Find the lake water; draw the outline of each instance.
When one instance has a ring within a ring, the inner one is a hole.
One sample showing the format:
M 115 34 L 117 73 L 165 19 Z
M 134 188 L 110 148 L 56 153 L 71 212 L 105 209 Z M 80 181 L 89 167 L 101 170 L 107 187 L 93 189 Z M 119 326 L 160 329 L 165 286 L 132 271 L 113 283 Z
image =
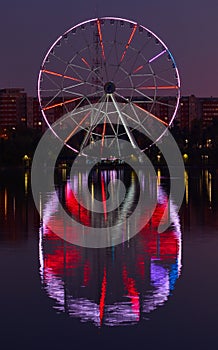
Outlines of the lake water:
M 54 233 L 46 224 L 51 221 L 56 231 L 62 224 L 61 220 L 56 214 L 56 198 L 54 193 L 48 193 L 47 201 L 40 204 L 44 218 L 41 222 L 32 197 L 29 171 L 22 169 L 0 169 L 0 240 L 1 314 L 1 349 L 58 349 L 62 348 L 125 349 L 218 349 L 218 301 L 218 172 L 214 169 L 188 168 L 184 175 L 186 188 L 183 205 L 177 215 L 174 203 L 170 203 L 169 214 L 173 222 L 166 232 L 158 234 L 157 229 L 167 205 L 168 181 L 161 168 L 158 172 L 158 181 L 149 185 L 142 171 L 139 175 L 143 193 L 148 190 L 157 195 L 157 205 L 150 220 L 146 223 L 147 213 L 142 211 L 123 233 L 123 242 L 116 246 L 98 249 L 82 247 L 70 244 Z M 91 194 L 98 200 L 104 200 L 107 196 L 108 182 L 112 187 L 110 193 L 114 202 L 117 194 L 113 192 L 113 180 L 118 179 L 124 181 L 127 191 L 120 209 L 111 213 L 104 211 L 96 217 L 78 203 L 83 182 L 88 175 L 84 173 L 78 173 L 72 180 L 68 179 L 65 168 L 59 172 L 56 189 L 63 204 L 72 217 L 87 226 L 105 227 L 108 223 L 112 224 L 135 209 L 137 202 L 137 180 L 131 172 L 125 173 L 124 169 L 114 170 L 96 170 L 88 180 Z M 146 224 L 140 232 L 132 238 L 127 239 L 137 220 Z

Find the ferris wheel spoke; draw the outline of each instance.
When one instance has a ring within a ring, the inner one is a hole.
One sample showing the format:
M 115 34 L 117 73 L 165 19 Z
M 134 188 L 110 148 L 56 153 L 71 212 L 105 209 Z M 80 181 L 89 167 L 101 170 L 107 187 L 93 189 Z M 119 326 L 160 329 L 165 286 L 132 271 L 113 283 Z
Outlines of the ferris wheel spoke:
M 115 77 L 119 69 L 120 65 L 119 60 L 120 60 L 120 56 L 118 52 L 117 43 L 115 39 L 114 46 L 115 54 L 116 56 L 116 60 L 117 64 L 113 65 L 117 67 L 116 68 L 114 72 L 112 77 L 112 81 L 116 80 L 115 79 Z
M 144 129 L 146 133 L 150 136 L 151 136 L 150 132 L 148 130 L 145 126 L 143 122 L 145 121 L 143 120 L 144 121 L 140 121 L 138 114 L 136 112 L 134 107 L 132 103 L 130 103 L 131 108 L 138 121 L 138 123 L 140 127 L 140 128 Z M 146 119 L 145 117 L 144 119 Z
M 143 108 L 135 103 L 133 102 L 131 102 L 134 106 L 146 113 L 152 118 L 156 119 L 157 120 L 166 126 L 170 125 L 164 121 L 153 114 L 144 108 Z
M 74 74 L 78 76 L 78 78 L 82 81 L 84 81 L 84 77 L 75 69 L 74 68 L 80 69 L 80 67 L 81 66 L 77 65 L 71 63 L 68 63 L 67 68 L 67 69 L 71 70 Z M 87 69 L 85 68 L 83 68 L 83 71 L 87 71 Z
M 156 74 L 155 77 L 157 79 L 158 79 L 166 84 L 168 84 L 170 86 L 175 86 L 175 82 L 170 81 Z
M 99 81 L 100 79 L 103 84 L 103 82 L 100 75 L 97 73 L 97 69 L 95 72 L 94 66 L 94 62 L 93 62 L 95 54 L 92 52 L 90 44 L 87 40 L 87 38 L 84 33 L 84 30 L 83 32 L 83 38 L 86 44 L 86 48 L 89 54 L 90 59 L 92 62 L 92 64 L 89 63 L 86 58 L 84 58 L 81 54 L 85 49 L 82 50 L 78 52 L 78 54 L 80 57 L 82 61 L 88 68 L 90 73 L 94 74 Z M 102 36 L 100 22 L 99 23 L 99 28 L 97 23 L 97 29 L 96 27 L 98 37 L 100 41 L 100 37 L 101 37 L 102 42 L 100 42 L 101 48 L 101 49 L 103 48 L 104 49 L 103 39 Z M 101 35 L 101 36 L 99 35 L 100 33 Z M 78 66 L 77 68 L 79 68 Z
M 139 87 L 144 85 L 146 86 L 147 85 L 146 83 L 150 81 L 152 78 L 152 83 L 148 84 L 150 85 L 154 85 L 153 84 L 157 85 L 155 83 L 155 78 L 156 78 L 154 74 L 150 74 L 146 75 L 141 75 L 142 79 L 143 77 L 145 78 L 141 81 L 140 82 L 140 83 L 136 85 L 136 88 L 140 88 Z
M 163 74 L 168 74 L 166 73 L 172 72 L 172 67 L 170 67 L 170 68 L 158 70 L 156 68 L 155 75 L 158 76 L 159 76 Z
M 133 102 L 140 103 L 138 104 L 144 103 L 146 103 L 144 102 L 151 104 L 149 105 L 155 104 L 156 100 L 156 94 L 155 96 L 156 90 L 155 93 L 152 95 L 151 93 L 150 95 L 146 94 L 143 92 L 137 89 L 135 89 L 135 91 L 137 94 L 137 96 L 135 96 L 130 100 Z
M 90 86 L 95 87 L 100 90 L 97 90 L 103 92 L 104 91 L 103 87 L 103 83 L 102 85 L 96 84 L 93 82 L 89 82 L 88 79 L 85 83 L 85 84 Z
M 89 71 L 91 73 L 89 74 L 93 74 L 97 77 L 96 78 L 100 80 L 103 85 L 103 81 L 102 78 L 98 73 L 97 75 L 97 70 L 95 69 L 89 68 L 91 69 L 83 68 L 85 71 Z M 74 71 L 73 67 L 74 68 L 78 68 L 76 69 L 81 68 L 79 67 L 81 66 L 71 63 L 67 66 Z M 81 80 L 85 81 L 84 80 L 82 76 L 81 77 L 80 75 Z M 87 80 L 86 83 L 88 83 Z
M 97 24 L 97 28 L 99 37 L 100 43 L 102 54 L 102 56 L 104 60 L 106 59 L 105 54 L 105 52 L 103 40 L 101 28 L 101 24 L 99 19 L 97 19 L 96 24 Z
M 129 130 L 124 118 L 123 117 L 122 112 L 120 111 L 115 99 L 114 100 L 114 96 L 112 94 L 110 95 L 115 108 L 122 123 L 125 129 L 127 135 L 129 139 L 131 144 L 132 144 L 133 148 L 137 148 L 137 147 L 134 140 L 132 135 Z
M 134 63 L 132 63 L 130 68 L 129 71 L 130 72 L 133 72 L 133 68 L 135 71 L 136 69 L 136 68 L 134 69 L 134 67 L 135 67 L 140 54 L 140 52 L 138 52 L 138 50 L 133 47 L 131 47 L 132 50 L 135 57 L 135 58 L 133 62 Z M 140 65 L 142 66 L 136 67 L 140 69 L 139 70 L 143 68 L 144 66 L 145 65 Z M 132 73 L 130 74 L 133 75 Z
M 87 60 L 83 57 L 81 57 L 82 62 L 87 66 L 90 71 L 91 67 Z
M 60 88 L 56 89 L 41 89 L 41 92 L 50 92 L 54 93 L 60 91 Z
M 90 69 L 94 68 L 93 67 L 93 54 L 91 50 L 90 43 L 91 42 L 88 42 L 86 34 L 85 36 L 85 31 L 82 31 L 83 38 L 85 43 L 85 45 L 84 49 L 83 49 L 78 52 L 78 54 L 80 57 L 83 63 Z M 87 59 L 87 53 L 86 55 L 86 59 L 84 56 L 84 52 L 82 51 L 87 51 L 89 57 L 89 60 Z M 90 59 L 91 63 L 89 63 L 89 61 Z
M 132 74 L 130 75 L 134 78 L 146 77 L 146 81 L 147 80 L 154 76 L 152 73 L 143 73 L 141 74 Z
M 77 94 L 73 89 L 79 87 L 79 86 L 81 87 L 86 85 L 89 86 L 96 87 L 98 90 L 98 92 L 102 92 L 104 91 L 101 85 L 94 84 L 94 83 L 86 81 L 87 82 L 84 82 L 77 84 L 66 86 L 61 90 L 72 94 Z M 72 92 L 71 90 L 72 89 Z
M 59 91 L 61 89 L 60 85 L 59 85 L 53 80 L 51 76 L 47 75 L 44 75 L 49 82 L 53 84 L 51 85 L 53 85 L 57 88 L 58 88 Z M 41 80 L 43 78 L 42 74 L 41 76 Z
M 104 145 L 104 141 L 106 129 L 106 121 L 107 119 L 105 115 L 104 120 L 104 125 L 103 123 L 102 137 L 101 141 L 102 149 Z
M 86 83 L 81 83 L 77 84 L 66 86 L 63 88 L 62 89 L 63 92 L 66 92 L 70 94 L 77 95 L 79 94 L 77 93 L 72 89 L 74 89 L 80 87 L 81 87 Z
M 135 59 L 130 69 L 130 72 L 137 73 L 135 72 L 139 71 L 145 67 L 145 64 L 142 65 L 142 64 L 136 68 L 135 69 L 134 68 L 136 64 L 137 61 L 139 57 L 143 57 L 143 61 L 146 62 L 147 62 L 147 61 L 143 55 L 142 54 L 142 50 L 144 50 L 144 48 L 148 45 L 149 41 L 148 41 L 146 42 L 145 42 L 143 46 L 139 49 L 141 50 L 135 49 L 133 47 L 133 49 L 135 52 Z M 134 69 L 134 71 L 132 70 Z
M 132 48 L 135 52 L 135 59 L 130 69 L 130 73 L 131 72 L 133 71 L 133 73 L 135 72 L 133 70 L 136 63 L 139 57 L 139 56 L 143 57 L 143 61 L 147 62 L 147 61 L 143 55 L 142 56 L 142 52 L 145 48 L 150 42 L 149 40 L 147 41 L 146 41 L 142 47 L 138 50 L 139 49 Z M 141 65 L 135 69 L 136 72 L 141 69 L 144 68 L 144 65 Z
M 75 119 L 74 120 L 74 116 L 75 116 L 81 113 L 82 112 L 77 109 L 82 105 L 82 103 L 86 100 L 87 100 L 89 108 L 93 111 L 94 110 L 98 111 L 97 105 L 100 103 L 101 103 L 102 97 L 99 98 L 99 99 L 93 107 L 93 104 L 90 102 L 89 97 L 94 97 L 92 96 L 97 95 L 97 91 L 95 94 L 91 94 L 87 96 L 83 96 L 83 97 L 76 107 L 71 111 L 71 115 L 70 118 L 76 123 L 77 123 Z M 68 118 L 68 116 L 65 117 Z
M 149 111 L 143 107 L 136 105 L 138 104 L 133 103 L 136 107 L 145 112 L 147 115 L 148 116 L 154 119 L 155 119 L 167 127 L 169 126 L 169 123 L 168 123 L 164 121 L 160 118 L 153 114 Z M 145 117 L 143 121 L 147 119 L 147 117 Z
M 144 55 L 142 53 L 147 46 L 150 45 L 151 41 L 151 36 L 147 37 L 147 39 L 139 49 L 138 51 L 139 55 Z M 148 61 L 144 58 L 144 59 L 146 62 Z
M 42 72 L 48 74 L 59 77 L 66 79 L 69 79 L 74 81 L 81 82 L 81 80 L 77 78 L 65 75 L 52 71 L 44 69 L 43 68 Z
M 120 62 L 120 64 L 123 60 L 130 45 L 136 31 L 137 27 L 137 25 L 135 24 L 131 33 L 128 41 L 126 45 L 125 44 L 125 49 L 121 57 Z
M 96 127 L 96 124 L 92 124 L 89 128 L 90 129 L 84 128 L 85 132 L 86 130 L 86 135 L 83 141 L 80 146 L 80 151 L 79 149 L 80 154 L 83 154 L 83 151 L 87 144 L 90 138 L 92 138 L 94 136 L 100 136 L 94 132 L 94 128 Z M 104 118 L 99 119 L 101 120 Z
M 125 70 L 122 71 L 126 74 L 125 77 L 119 80 L 119 82 L 118 80 L 116 84 L 118 88 L 119 84 L 120 84 L 124 82 L 125 82 L 131 78 L 128 74 L 127 75 L 125 71 Z
M 129 45 L 127 44 L 124 51 L 122 57 L 121 55 L 121 59 L 118 62 L 118 68 L 116 72 L 120 69 L 124 72 L 125 72 L 125 74 L 131 78 L 132 74 L 129 74 L 132 70 L 137 60 L 139 54 L 137 50 L 133 47 L 131 47 L 131 49 L 134 53 L 136 56 L 135 60 L 134 61 L 129 68 L 128 73 L 124 68 L 122 63 L 124 59 L 124 58 L 129 47 L 133 37 L 135 33 L 134 28 L 133 29 L 132 33 L 133 35 L 133 36 L 129 38 Z M 125 59 L 125 63 L 130 63 L 130 62 L 132 59 L 132 54 L 129 59 Z M 136 26 L 137 28 L 137 25 Z
M 70 112 L 70 115 L 66 115 L 66 117 L 61 119 L 61 123 L 62 122 L 66 119 L 70 118 L 78 127 L 78 124 L 80 128 L 82 131 L 82 129 L 87 131 L 87 127 L 86 126 L 82 126 L 83 123 L 81 121 L 79 124 L 75 117 L 80 116 L 81 112 L 80 110 L 76 111 L 77 110 Z M 91 112 L 95 111 L 98 112 L 98 109 L 94 108 L 90 105 L 87 109 L 88 111 L 84 118 L 84 120 L 88 118 L 87 117 L 91 114 Z M 104 117 L 103 115 L 102 118 L 98 119 L 101 121 Z M 58 122 L 57 124 L 59 124 Z
M 85 72 L 90 71 L 90 68 L 87 67 L 87 68 L 83 66 L 81 66 L 77 64 L 71 62 L 69 63 L 68 63 L 67 67 L 72 68 L 72 67 L 77 69 L 81 69 L 80 70 Z M 81 78 L 82 80 L 82 76 L 80 76 Z M 82 56 L 81 59 L 82 61 Z M 78 72 L 77 73 L 78 75 Z
M 96 113 L 92 122 L 83 141 L 80 148 L 80 152 L 82 152 L 88 141 L 96 125 L 96 123 L 99 118 L 100 114 L 102 110 L 102 108 L 105 102 L 105 96 L 103 96 L 103 101 L 99 102 L 98 101 L 98 105 L 100 102 L 100 106 L 97 109 L 97 113 Z M 101 120 L 103 119 L 101 118 L 99 119 Z
M 93 60 L 94 62 L 94 58 L 96 54 L 94 51 L 94 53 L 91 51 L 89 43 L 87 43 L 87 46 L 90 58 L 92 61 L 92 65 L 90 65 L 85 59 L 86 66 L 87 64 L 88 63 L 90 74 L 94 74 L 98 80 L 102 82 L 103 85 L 103 81 L 101 75 L 101 73 L 99 76 L 98 71 L 99 67 L 96 67 L 96 69 L 94 69 L 95 62 L 94 64 Z M 96 34 L 99 36 L 99 33 Z M 80 54 L 81 60 L 82 58 Z M 106 65 L 105 68 L 106 70 Z M 101 64 L 100 65 L 101 67 Z
M 133 107 L 132 103 L 128 104 L 130 105 L 132 112 L 133 110 L 134 115 L 136 118 L 136 123 L 137 121 L 140 125 L 141 123 L 141 122 L 138 115 Z
M 104 123 L 102 133 L 102 140 L 101 144 L 102 146 L 102 150 L 103 152 L 104 141 L 106 129 L 106 124 L 108 109 L 108 103 L 109 97 L 110 96 L 106 95 L 106 108 L 105 112 Z
M 116 44 L 114 43 L 115 50 L 116 54 L 116 59 L 117 63 L 116 65 L 117 67 L 113 75 L 112 80 L 115 80 L 117 73 L 118 75 L 119 70 L 123 71 L 126 75 L 127 77 L 130 76 L 129 72 L 126 71 L 123 66 L 122 63 L 123 60 L 129 47 L 129 45 L 127 45 L 126 44 L 125 49 L 120 59 L 120 51 L 118 54 L 117 42 Z M 130 61 L 128 60 L 128 59 L 124 61 L 126 62 Z M 119 82 L 118 80 L 117 85 Z M 121 59 L 122 57 L 122 61 Z
M 133 108 L 133 111 L 137 119 L 136 121 L 134 118 L 130 117 L 130 115 L 124 112 L 123 113 L 126 117 L 128 121 L 128 119 L 133 122 L 136 126 L 132 127 L 132 130 L 135 130 L 142 131 L 142 128 L 148 136 L 149 137 L 153 136 L 151 134 L 145 126 L 143 122 L 145 121 L 143 120 L 144 121 L 139 121 L 139 118 L 137 114 L 134 110 Z
M 51 103 L 61 94 L 61 90 L 59 88 L 59 90 L 53 97 L 52 96 L 48 102 L 47 100 L 47 102 L 43 107 L 44 110 L 46 110 L 46 109 L 49 105 Z
M 83 100 L 85 100 L 88 95 L 86 96 L 84 96 L 84 94 L 78 92 L 72 91 L 69 90 L 69 92 L 67 89 L 63 89 L 62 92 L 65 92 L 70 95 L 74 96 L 74 98 L 78 97 L 82 99 Z M 67 98 L 64 94 L 63 97 Z
M 72 131 L 67 137 L 64 141 L 64 143 L 67 143 L 69 140 L 75 133 L 87 118 L 90 114 L 91 112 L 90 110 L 82 119 Z
M 65 71 L 66 71 L 69 66 L 69 62 L 68 62 L 64 60 L 60 57 L 58 56 L 53 52 L 54 53 L 51 53 L 53 57 L 63 64 L 64 64 L 66 68 Z M 79 75 L 77 71 L 74 71 L 74 74 L 79 77 L 75 79 L 78 79 L 82 81 L 83 79 L 84 78 L 80 75 Z M 80 67 L 81 69 L 83 68 L 81 67 Z
M 116 91 L 126 91 L 133 90 L 133 88 L 132 87 L 128 87 L 122 86 L 124 87 L 120 86 L 122 87 L 116 87 Z
M 136 73 L 144 68 L 144 65 L 141 65 L 139 66 L 133 71 L 132 76 Z M 137 75 L 136 74 L 136 76 L 137 76 Z
M 122 95 L 116 91 L 115 90 L 115 95 L 119 96 L 121 99 L 127 103 L 131 102 L 130 101 L 130 99 Z M 141 100 L 138 100 L 135 101 L 133 97 L 132 102 L 136 102 L 137 101 L 137 103 L 145 103 L 145 100 L 139 101 Z M 150 103 L 154 103 L 154 99 L 150 98 L 152 97 L 147 96 L 147 98 Z M 144 94 L 143 96 L 145 96 Z
M 137 125 L 141 125 L 141 121 L 140 121 L 138 116 L 136 112 L 134 111 L 135 112 L 134 115 L 136 118 L 136 119 L 129 114 L 124 111 L 122 111 L 123 115 L 125 115 L 127 120 L 129 120 L 133 122 L 133 123 Z
M 112 124 L 110 117 L 109 119 L 108 110 L 109 96 L 107 95 L 106 109 L 105 113 L 107 120 L 108 120 L 115 137 L 116 141 L 117 148 L 118 150 L 118 154 L 120 158 L 121 155 L 119 141 L 118 136 L 118 128 L 117 131 L 116 132 L 113 124 L 113 122 Z M 110 148 L 114 140 L 114 137 L 113 140 L 109 146 Z M 117 124 L 117 129 L 118 127 L 119 129 L 119 124 Z
M 138 100 L 136 96 L 128 96 L 128 98 L 123 96 L 124 95 L 121 95 L 120 91 L 128 91 L 133 90 L 133 91 L 138 93 L 141 97 L 142 96 L 148 100 L 152 102 L 154 102 L 154 98 L 153 100 L 150 96 L 148 96 L 139 91 L 135 88 L 134 89 L 129 87 L 128 88 L 124 87 L 120 87 L 116 89 L 116 93 L 114 94 L 118 95 L 127 102 L 127 101 L 131 100 L 130 99 L 134 101 L 134 99 L 137 99 L 138 102 L 140 100 Z M 145 100 L 140 101 L 143 102 L 145 102 Z
M 108 120 L 112 130 L 116 139 L 118 139 L 118 133 L 115 129 L 113 124 L 108 116 L 107 112 L 106 115 L 106 116 Z
M 133 104 L 131 100 L 131 102 L 123 96 L 122 95 L 123 100 L 125 100 L 131 108 L 133 112 L 135 117 L 136 117 L 136 120 L 132 118 L 124 112 L 122 113 L 124 114 L 131 120 L 135 123 L 139 125 L 141 129 L 142 127 L 148 135 L 151 135 L 148 130 L 144 127 L 143 122 L 144 121 L 140 121 L 139 117 L 135 110 L 135 108 L 133 108 Z M 121 96 L 120 94 L 119 96 Z M 144 104 L 144 101 L 143 102 Z
M 142 96 L 147 100 L 152 101 L 150 102 L 154 102 L 154 99 L 147 95 L 142 92 L 136 88 L 135 89 L 135 90 L 138 94 Z
M 108 47 L 107 58 L 107 62 L 110 62 L 111 58 L 112 60 L 114 59 L 112 58 L 111 57 L 112 54 L 115 50 L 114 45 L 114 41 L 112 41 L 107 45 L 110 45 L 110 50 Z
M 54 52 L 51 52 L 51 55 L 60 62 L 66 66 L 67 66 L 68 62 L 63 59 L 55 54 Z
M 126 75 L 126 78 L 131 77 L 131 73 L 130 75 L 129 73 L 131 70 L 128 72 L 126 71 L 128 70 L 124 69 L 122 62 L 126 54 L 127 49 L 128 51 L 129 46 L 129 44 L 126 50 L 124 50 L 122 57 L 121 55 L 122 60 L 120 59 L 120 55 L 118 58 L 118 51 L 116 47 L 117 61 L 117 68 L 114 73 L 113 77 L 113 81 L 116 77 L 116 75 L 120 69 L 123 73 L 127 74 Z M 121 80 L 117 82 L 117 84 L 121 82 L 122 82 L 122 78 Z M 127 62 L 130 60 L 126 59 L 125 62 Z
M 97 81 L 99 81 L 100 85 L 98 86 L 103 86 L 104 84 L 104 82 L 102 76 L 98 74 L 98 69 L 94 69 L 96 70 L 92 70 L 92 75 L 93 73 L 96 77 Z
M 117 136 L 119 133 L 120 123 L 120 119 L 118 114 L 117 116 L 116 129 Z M 117 95 L 117 94 L 116 93 L 116 95 Z
M 155 100 L 157 101 L 155 101 L 157 105 L 161 105 L 166 106 L 170 108 L 174 108 L 173 109 L 175 108 L 175 104 L 171 104 L 166 102 L 161 101 L 157 99 Z
M 168 85 L 164 86 L 142 86 L 138 87 L 138 90 L 174 90 L 178 89 L 178 86 L 176 85 Z
M 92 67 L 84 56 L 84 52 L 88 47 L 88 52 L 90 56 L 90 60 L 92 56 L 89 45 L 87 43 L 85 48 L 82 49 L 74 55 L 68 63 L 68 67 L 73 71 L 75 75 L 77 73 L 80 78 L 80 79 L 84 80 L 80 73 L 79 75 L 78 68 L 82 74 L 83 71 L 84 72 L 90 72 L 92 71 Z M 78 59 L 78 56 L 81 61 L 81 65 L 78 65 L 80 64 L 73 62 Z M 86 42 L 86 39 L 85 40 Z
M 81 97 L 77 97 L 79 98 L 75 98 L 68 100 L 58 103 L 45 107 L 43 107 L 43 111 L 44 111 L 54 108 L 61 106 L 63 106 L 70 103 L 74 102 L 79 99 L 81 99 Z
M 124 101 L 122 102 L 129 103 L 129 99 L 126 97 L 125 97 L 119 93 L 118 94 L 117 89 L 114 93 L 114 95 L 121 99 L 122 100 Z
M 90 107 L 91 109 L 91 105 L 93 109 L 93 106 L 91 102 L 90 103 L 89 97 L 95 97 L 93 96 L 98 95 L 98 92 L 94 93 L 90 93 L 90 94 L 85 96 L 81 94 L 77 93 L 76 95 L 79 95 L 80 99 L 80 102 L 78 98 L 78 102 L 79 101 L 77 105 L 72 109 L 71 113 L 71 117 L 73 120 L 72 115 L 74 115 L 79 114 L 80 112 L 79 110 L 77 113 L 77 109 L 81 106 L 84 101 L 87 101 L 87 103 Z M 97 100 L 97 104 L 98 103 L 102 100 L 101 99 L 100 97 L 98 102 Z M 67 116 L 62 120 L 64 120 L 69 117 Z
M 76 120 L 75 120 L 73 116 L 76 116 L 81 114 L 81 111 L 79 110 L 78 109 L 86 98 L 84 96 L 80 101 L 74 108 L 70 113 L 70 115 L 69 117 L 69 113 L 68 113 L 60 118 L 62 119 L 60 120 L 58 119 L 57 121 L 53 123 L 53 127 L 55 127 L 60 124 L 60 122 L 62 123 L 69 118 L 70 118 L 76 123 L 74 124 L 78 124 Z M 91 105 L 89 108 L 91 109 Z M 89 100 L 88 103 L 89 105 Z
M 94 70 L 92 66 L 88 63 L 87 59 L 80 54 L 80 53 L 79 51 L 78 55 L 83 63 L 87 66 L 85 67 L 83 67 L 77 64 L 78 65 L 74 64 L 71 63 L 71 65 L 75 67 L 76 68 L 82 69 L 89 72 L 89 73 L 93 73 Z M 88 44 L 88 49 L 90 57 L 94 56 L 93 55 L 91 52 L 90 47 L 89 49 L 89 45 Z
M 118 137 L 116 137 L 114 138 L 109 139 L 111 138 L 107 139 L 111 141 L 110 142 L 108 146 L 108 148 L 111 148 L 114 143 L 116 143 L 118 154 L 119 159 L 121 157 L 121 153 L 119 141 Z
M 167 50 L 165 49 L 163 50 L 159 53 L 154 56 L 148 60 L 148 62 L 149 64 L 156 60 L 157 59 L 167 52 Z

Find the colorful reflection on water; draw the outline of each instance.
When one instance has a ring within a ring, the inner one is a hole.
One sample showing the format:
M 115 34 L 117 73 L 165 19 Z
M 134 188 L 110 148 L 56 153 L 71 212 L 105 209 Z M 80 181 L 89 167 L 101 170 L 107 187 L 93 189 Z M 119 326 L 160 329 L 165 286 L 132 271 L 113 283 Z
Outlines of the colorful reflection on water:
M 49 194 L 47 203 L 43 204 L 43 213 L 44 221 L 40 228 L 39 251 L 41 282 L 48 295 L 54 302 L 54 308 L 59 312 L 63 312 L 84 322 L 91 322 L 98 326 L 106 325 L 110 326 L 127 325 L 132 325 L 148 318 L 150 313 L 167 301 L 175 287 L 175 283 L 181 272 L 181 236 L 179 218 L 173 202 L 169 203 L 167 193 L 161 183 L 159 170 L 158 179 L 154 179 L 151 187 L 151 195 L 155 188 L 157 196 L 157 204 L 152 216 L 147 223 L 147 213 L 143 213 L 134 220 L 144 220 L 145 224 L 141 232 L 129 240 L 125 240 L 122 244 L 113 247 L 97 249 L 85 248 L 71 244 L 61 238 L 51 231 L 46 224 L 51 220 L 57 220 L 56 224 L 57 228 L 61 223 L 54 213 L 57 207 L 56 196 Z M 94 197 L 99 197 L 104 204 L 107 194 L 108 182 L 113 186 L 113 180 L 117 178 L 123 181 L 128 189 L 121 212 L 113 211 L 109 218 L 104 211 L 97 219 L 78 202 L 82 185 L 83 177 L 89 176 L 85 173 L 80 173 L 71 180 L 66 180 L 57 190 L 62 197 L 67 209 L 74 218 L 86 225 L 94 223 L 104 227 L 106 221 L 115 222 L 120 215 L 124 216 L 134 204 L 137 199 L 137 188 L 133 174 L 126 179 L 123 170 L 101 170 L 97 177 L 93 176 L 89 179 L 90 191 Z M 168 230 L 163 233 L 158 233 L 158 226 L 162 220 L 167 220 L 163 215 L 167 206 L 172 223 Z M 140 183 L 145 185 L 141 187 L 141 191 L 145 191 L 147 181 L 141 171 L 140 176 Z M 113 189 L 109 192 L 113 196 Z

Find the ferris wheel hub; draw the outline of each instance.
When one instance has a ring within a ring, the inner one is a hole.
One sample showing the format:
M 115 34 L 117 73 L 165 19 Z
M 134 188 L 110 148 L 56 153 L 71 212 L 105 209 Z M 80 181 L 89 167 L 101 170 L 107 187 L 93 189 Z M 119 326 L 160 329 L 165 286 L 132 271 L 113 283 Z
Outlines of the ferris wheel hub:
M 116 89 L 115 84 L 112 82 L 108 82 L 104 85 L 104 89 L 105 93 L 110 94 L 114 93 Z

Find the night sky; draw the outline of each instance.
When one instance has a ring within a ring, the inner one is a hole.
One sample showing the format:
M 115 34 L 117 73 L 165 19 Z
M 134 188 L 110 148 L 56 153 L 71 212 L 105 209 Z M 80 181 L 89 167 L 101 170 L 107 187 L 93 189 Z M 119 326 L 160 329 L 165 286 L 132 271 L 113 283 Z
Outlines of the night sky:
M 58 36 L 71 27 L 82 21 L 99 16 L 115 16 L 133 20 L 155 32 L 166 44 L 174 56 L 180 73 L 183 95 L 195 94 L 197 96 L 218 96 L 218 0 L 185 0 L 181 1 L 165 0 L 124 0 L 112 0 L 108 1 L 84 0 L 2 0 L 0 15 L 1 60 L 0 71 L 0 88 L 11 87 L 23 87 L 31 95 L 36 95 L 37 78 L 42 60 L 47 50 Z

